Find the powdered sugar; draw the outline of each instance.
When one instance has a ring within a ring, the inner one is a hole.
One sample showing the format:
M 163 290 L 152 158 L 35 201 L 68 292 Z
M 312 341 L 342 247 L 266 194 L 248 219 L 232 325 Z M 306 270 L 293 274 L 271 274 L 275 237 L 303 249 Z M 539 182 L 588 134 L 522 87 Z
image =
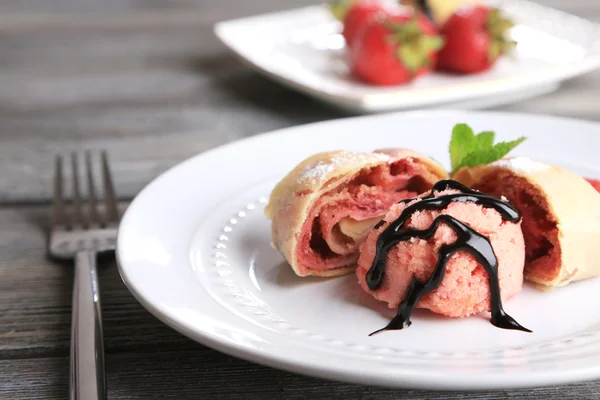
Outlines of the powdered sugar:
M 390 158 L 388 155 L 376 153 L 363 153 L 347 152 L 345 151 L 337 153 L 328 159 L 326 160 L 320 160 L 315 164 L 306 166 L 298 178 L 299 183 L 306 184 L 312 186 L 317 185 L 323 181 L 331 173 L 336 169 L 349 164 L 353 165 L 376 161 L 388 162 Z
M 541 162 L 535 161 L 527 157 L 514 157 L 516 158 L 505 159 L 496 161 L 491 164 L 493 166 L 507 168 L 519 173 L 529 174 L 546 170 L 550 168 L 550 166 L 546 164 Z
M 336 158 L 332 158 L 326 162 L 320 161 L 315 165 L 307 167 L 302 173 L 299 178 L 300 182 L 310 181 L 314 182 L 322 180 L 326 176 L 334 170 L 340 165 L 340 159 Z

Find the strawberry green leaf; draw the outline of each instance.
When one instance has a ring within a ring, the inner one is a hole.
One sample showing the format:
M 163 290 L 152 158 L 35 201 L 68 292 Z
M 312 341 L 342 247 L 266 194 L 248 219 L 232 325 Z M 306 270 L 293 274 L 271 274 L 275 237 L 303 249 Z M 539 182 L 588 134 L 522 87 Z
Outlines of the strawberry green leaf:
M 472 129 L 467 124 L 457 124 L 453 129 L 449 149 L 450 153 L 452 172 L 458 170 L 462 162 L 463 158 L 473 151 L 476 146 L 476 138 Z
M 409 69 L 411 73 L 415 73 L 422 64 L 422 58 L 419 50 L 414 48 L 414 46 L 406 45 L 399 47 L 397 51 L 400 59 L 405 67 Z
M 431 62 L 430 58 L 432 54 L 443 47 L 444 41 L 442 37 L 437 35 L 433 36 L 425 34 L 417 19 L 413 19 L 409 21 L 401 23 L 389 20 L 385 21 L 384 26 L 391 32 L 387 39 L 397 47 L 396 54 L 404 66 L 413 74 L 417 73 L 420 68 L 430 66 Z
M 444 39 L 440 36 L 422 36 L 419 41 L 420 50 L 424 53 L 428 54 L 436 51 L 441 49 L 444 45 Z
M 343 21 L 346 14 L 348 10 L 357 0 L 332 0 L 328 2 L 328 6 L 330 11 L 335 18 L 340 21 Z
M 490 43 L 490 47 L 488 51 L 488 59 L 491 63 L 495 61 L 499 58 L 502 53 L 501 44 L 501 42 L 494 40 Z
M 488 58 L 492 63 L 501 56 L 510 52 L 516 44 L 515 40 L 510 39 L 509 31 L 514 27 L 514 23 L 510 19 L 503 15 L 499 9 L 493 8 L 489 14 L 488 19 L 486 24 L 486 28 L 491 39 L 490 46 L 488 52 Z

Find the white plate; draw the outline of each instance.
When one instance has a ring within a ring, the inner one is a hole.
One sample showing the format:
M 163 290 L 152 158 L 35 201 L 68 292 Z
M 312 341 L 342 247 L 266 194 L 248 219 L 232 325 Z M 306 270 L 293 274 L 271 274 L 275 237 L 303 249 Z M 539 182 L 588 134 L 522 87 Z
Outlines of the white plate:
M 270 225 L 262 210 L 273 185 L 298 162 L 314 152 L 341 148 L 366 151 L 376 148 L 398 146 L 412 147 L 448 164 L 447 146 L 451 129 L 456 122 L 467 122 L 477 130 L 496 130 L 500 140 L 525 134 L 530 138 L 514 154 L 526 154 L 559 164 L 587 176 L 600 177 L 597 152 L 600 147 L 600 124 L 548 117 L 498 113 L 424 111 L 345 119 L 291 128 L 229 144 L 187 160 L 156 179 L 136 197 L 124 216 L 118 237 L 118 259 L 122 278 L 138 300 L 158 318 L 189 337 L 228 354 L 299 373 L 357 383 L 433 389 L 479 389 L 525 387 L 600 378 L 600 309 L 596 303 L 600 282 L 594 279 L 570 285 L 548 294 L 526 286 L 523 292 L 505 304 L 507 312 L 535 332 L 531 334 L 497 329 L 490 324 L 485 315 L 457 320 L 417 312 L 410 329 L 369 337 L 370 332 L 385 325 L 394 313 L 362 292 L 353 275 L 335 279 L 297 278 L 270 244 Z
M 513 94 L 520 98 L 531 97 L 543 91 L 539 87 L 546 87 L 600 67 L 600 29 L 598 25 L 569 14 L 523 0 L 502 0 L 494 2 L 517 22 L 512 34 L 519 43 L 512 59 L 505 56 L 490 72 L 468 76 L 455 76 L 435 73 L 406 86 L 390 87 L 377 87 L 359 83 L 350 76 L 345 60 L 344 40 L 340 34 L 340 24 L 333 19 L 325 6 L 315 6 L 221 22 L 215 26 L 215 32 L 220 40 L 251 66 L 281 83 L 336 106 L 355 112 L 367 113 L 443 106 L 457 108 L 459 103 L 470 99 L 473 106 L 482 107 L 477 101 L 481 99 L 491 105 L 498 105 L 513 101 L 509 95 Z

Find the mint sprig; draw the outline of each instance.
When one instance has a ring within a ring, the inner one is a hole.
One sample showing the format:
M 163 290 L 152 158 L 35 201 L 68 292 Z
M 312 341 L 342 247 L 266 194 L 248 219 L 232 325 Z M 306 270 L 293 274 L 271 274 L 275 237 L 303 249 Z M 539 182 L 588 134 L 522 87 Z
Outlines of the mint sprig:
M 473 167 L 478 165 L 491 163 L 504 157 L 517 146 L 525 141 L 527 137 L 521 137 L 513 141 L 501 142 L 494 144 L 495 137 L 495 133 L 490 131 L 482 132 L 476 135 L 472 129 L 466 124 L 458 124 L 453 128 L 452 135 L 449 149 L 452 169 L 452 174 L 464 167 Z

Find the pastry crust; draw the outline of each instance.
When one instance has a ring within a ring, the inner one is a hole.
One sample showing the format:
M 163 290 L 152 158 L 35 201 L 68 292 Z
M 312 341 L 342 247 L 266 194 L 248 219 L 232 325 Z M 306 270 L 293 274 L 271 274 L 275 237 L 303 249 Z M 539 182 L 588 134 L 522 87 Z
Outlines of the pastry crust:
M 527 262 L 525 268 L 525 278 L 546 288 L 560 287 L 572 282 L 600 275 L 600 210 L 600 194 L 582 177 L 560 168 L 521 157 L 499 160 L 492 164 L 460 169 L 452 178 L 475 189 L 491 182 L 509 178 L 514 182 L 523 182 L 519 187 L 520 192 L 536 200 L 538 210 L 542 210 L 547 215 L 536 215 L 537 219 L 551 222 L 552 226 L 546 224 L 548 241 L 554 246 L 552 250 L 556 258 L 551 265 L 542 266 Z M 500 192 L 493 194 L 500 195 L 505 194 Z M 518 181 L 513 179 L 523 178 Z
M 354 270 L 358 254 L 349 254 L 342 257 L 337 268 L 321 270 L 302 268 L 298 260 L 298 248 L 302 229 L 308 218 L 313 206 L 324 194 L 348 182 L 362 171 L 382 165 L 391 164 L 405 158 L 412 158 L 424 167 L 424 178 L 433 183 L 448 176 L 442 166 L 422 154 L 406 149 L 383 149 L 370 153 L 339 151 L 326 152 L 316 154 L 303 161 L 278 183 L 271 194 L 269 202 L 265 210 L 265 215 L 272 220 L 272 236 L 273 246 L 281 252 L 297 275 L 302 276 L 312 275 L 325 276 L 336 276 L 346 274 Z

